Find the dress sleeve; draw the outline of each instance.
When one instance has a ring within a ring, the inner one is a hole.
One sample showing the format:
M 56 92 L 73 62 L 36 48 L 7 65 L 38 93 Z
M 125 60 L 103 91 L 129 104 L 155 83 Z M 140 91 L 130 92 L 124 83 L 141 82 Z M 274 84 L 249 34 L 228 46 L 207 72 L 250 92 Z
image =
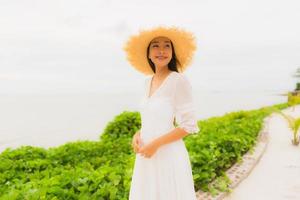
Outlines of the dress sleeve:
M 181 128 L 190 134 L 198 133 L 200 130 L 197 123 L 197 118 L 195 112 L 195 106 L 193 101 L 192 88 L 191 84 L 187 78 L 184 74 L 180 74 L 177 81 L 176 82 L 174 98 L 175 110 L 175 114 L 176 120 L 180 128 Z

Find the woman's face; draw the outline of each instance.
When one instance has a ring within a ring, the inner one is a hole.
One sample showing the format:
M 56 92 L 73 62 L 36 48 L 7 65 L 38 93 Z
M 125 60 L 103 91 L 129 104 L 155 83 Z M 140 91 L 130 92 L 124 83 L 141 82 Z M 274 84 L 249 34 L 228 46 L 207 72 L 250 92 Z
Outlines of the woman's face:
M 156 37 L 150 42 L 149 53 L 149 57 L 153 63 L 154 63 L 156 68 L 166 67 L 172 58 L 172 48 L 170 39 L 169 39 L 166 37 Z

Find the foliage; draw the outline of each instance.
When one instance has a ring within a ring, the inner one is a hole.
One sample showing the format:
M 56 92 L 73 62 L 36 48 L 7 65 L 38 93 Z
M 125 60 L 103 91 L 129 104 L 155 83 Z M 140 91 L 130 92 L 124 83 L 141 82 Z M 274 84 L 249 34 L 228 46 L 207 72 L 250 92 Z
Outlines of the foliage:
M 288 105 L 293 107 L 293 109 L 295 105 L 300 104 L 300 95 L 297 93 L 294 94 L 294 93 L 289 92 L 288 95 Z
M 274 113 L 275 112 L 279 114 L 288 122 L 289 128 L 293 131 L 293 135 L 292 144 L 297 145 L 295 146 L 299 145 L 300 141 L 299 137 L 298 133 L 299 135 L 300 122 L 300 118 L 295 118 L 292 116 L 284 113 L 280 110 L 276 109 L 274 109 Z
M 131 140 L 134 133 L 140 129 L 140 116 L 138 112 L 131 112 L 125 111 L 109 122 L 101 136 L 99 141 L 82 141 L 70 142 L 60 146 L 47 149 L 38 147 L 24 146 L 14 149 L 8 148 L 0 154 L 0 198 L 5 200 L 48 199 L 54 200 L 63 199 L 73 200 L 77 199 L 124 200 L 128 198 L 135 155 L 131 147 Z M 208 190 L 212 192 L 219 190 L 225 190 L 229 182 L 224 175 L 224 171 L 241 159 L 242 155 L 252 148 L 256 141 L 257 136 L 263 124 L 263 118 L 272 112 L 269 106 L 257 110 L 233 112 L 220 117 L 214 117 L 197 122 L 201 128 L 200 133 L 184 138 L 192 163 L 194 180 L 196 189 Z M 287 108 L 288 104 L 280 104 L 273 106 L 279 109 Z M 214 186 L 208 185 L 214 180 L 218 180 Z

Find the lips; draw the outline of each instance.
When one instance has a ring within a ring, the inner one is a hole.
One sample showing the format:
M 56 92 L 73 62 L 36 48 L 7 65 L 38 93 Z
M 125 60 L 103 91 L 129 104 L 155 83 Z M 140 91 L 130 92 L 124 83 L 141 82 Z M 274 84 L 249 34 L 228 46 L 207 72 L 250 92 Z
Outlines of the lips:
M 156 58 L 162 60 L 162 59 L 166 59 L 168 57 L 162 56 L 156 56 Z

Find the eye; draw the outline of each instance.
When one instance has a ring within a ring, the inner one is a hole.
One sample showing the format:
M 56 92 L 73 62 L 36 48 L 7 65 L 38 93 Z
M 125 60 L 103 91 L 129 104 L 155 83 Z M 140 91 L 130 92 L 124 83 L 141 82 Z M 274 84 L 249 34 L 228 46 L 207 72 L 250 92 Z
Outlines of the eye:
M 168 45 L 167 43 L 166 47 L 170 47 L 169 43 Z
M 157 47 L 159 46 L 155 44 L 153 45 L 151 46 L 153 47 Z

